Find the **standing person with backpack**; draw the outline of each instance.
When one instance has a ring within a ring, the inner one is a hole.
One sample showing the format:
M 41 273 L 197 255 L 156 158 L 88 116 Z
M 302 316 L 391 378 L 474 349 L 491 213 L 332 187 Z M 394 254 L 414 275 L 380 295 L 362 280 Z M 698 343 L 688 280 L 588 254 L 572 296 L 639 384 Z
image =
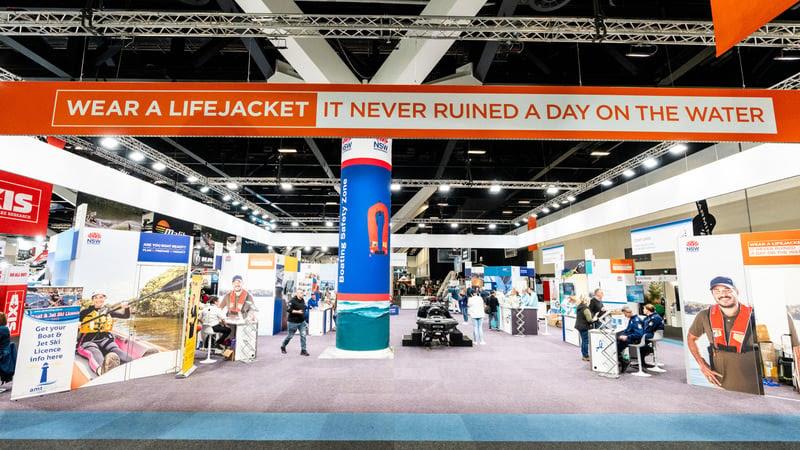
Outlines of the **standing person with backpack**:
M 593 326 L 594 319 L 585 298 L 582 298 L 578 300 L 576 315 L 575 328 L 580 334 L 582 361 L 590 361 L 589 352 L 589 331 Z

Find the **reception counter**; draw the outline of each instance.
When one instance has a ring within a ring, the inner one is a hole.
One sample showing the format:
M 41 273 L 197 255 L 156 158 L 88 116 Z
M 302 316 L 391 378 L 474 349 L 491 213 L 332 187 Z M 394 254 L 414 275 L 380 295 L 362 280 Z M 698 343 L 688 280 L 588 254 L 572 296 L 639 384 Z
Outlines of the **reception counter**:
M 319 308 L 309 310 L 308 332 L 309 336 L 321 336 L 331 331 L 333 322 L 333 308 Z
M 538 310 L 533 308 L 524 308 L 522 309 L 506 307 L 501 305 L 498 309 L 498 317 L 500 330 L 509 334 L 516 335 L 522 334 L 527 335 L 538 335 Z M 522 318 L 524 322 L 524 329 L 521 334 L 518 329 L 519 320 L 517 316 L 520 311 L 522 312 Z

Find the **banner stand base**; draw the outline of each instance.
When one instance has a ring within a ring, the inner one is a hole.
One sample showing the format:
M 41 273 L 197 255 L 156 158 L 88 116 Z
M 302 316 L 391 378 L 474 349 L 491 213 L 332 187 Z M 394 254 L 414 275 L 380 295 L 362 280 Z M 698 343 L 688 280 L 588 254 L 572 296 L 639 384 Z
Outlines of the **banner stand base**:
M 353 351 L 343 350 L 333 346 L 327 348 L 320 354 L 319 359 L 394 359 L 394 350 L 391 346 L 384 349 L 371 351 Z
M 185 372 L 176 373 L 175 378 L 180 379 L 184 379 L 190 377 L 197 368 L 197 366 L 193 365 L 190 369 Z

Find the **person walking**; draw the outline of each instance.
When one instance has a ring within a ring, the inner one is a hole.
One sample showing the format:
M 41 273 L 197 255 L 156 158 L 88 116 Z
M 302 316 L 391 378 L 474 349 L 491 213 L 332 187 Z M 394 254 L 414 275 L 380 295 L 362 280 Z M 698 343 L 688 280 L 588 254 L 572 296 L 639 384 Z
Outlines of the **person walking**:
M 300 335 L 301 351 L 301 355 L 306 356 L 310 356 L 307 350 L 306 336 L 307 334 L 307 323 L 305 318 L 306 304 L 304 298 L 304 293 L 303 289 L 298 288 L 288 304 L 288 334 L 281 344 L 281 353 L 287 354 L 286 347 L 293 337 L 295 333 L 299 331 Z
M 578 300 L 576 315 L 575 329 L 580 333 L 582 361 L 590 361 L 589 350 L 589 330 L 593 327 L 592 324 L 594 320 L 589 308 L 587 300 L 584 297 Z
M 468 291 L 462 290 L 459 295 L 459 307 L 461 312 L 465 323 L 469 322 L 468 307 Z
M 496 291 L 492 291 L 487 301 L 488 319 L 489 330 L 499 330 L 499 321 L 497 317 L 497 312 L 499 307 L 499 303 Z M 494 322 L 494 328 L 492 325 Z
M 468 304 L 467 308 L 469 313 L 469 317 L 473 320 L 473 332 L 474 342 L 482 345 L 486 344 L 483 333 L 482 325 L 485 314 L 485 305 L 482 297 L 476 293 L 473 293 L 468 299 Z

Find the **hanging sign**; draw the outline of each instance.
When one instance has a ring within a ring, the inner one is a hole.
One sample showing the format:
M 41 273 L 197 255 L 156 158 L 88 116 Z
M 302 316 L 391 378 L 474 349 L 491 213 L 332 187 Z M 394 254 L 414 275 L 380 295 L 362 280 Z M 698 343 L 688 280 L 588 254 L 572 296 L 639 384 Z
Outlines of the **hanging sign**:
M 0 234 L 6 234 L 28 236 L 46 236 L 52 189 L 52 185 L 47 183 L 14 174 L 8 172 L 0 171 Z
M 471 138 L 666 141 L 670 140 L 800 142 L 800 117 L 794 112 L 800 93 L 794 91 L 726 89 L 494 86 L 442 86 L 222 83 L 51 82 L 0 82 L 0 103 L 16 105 L 14 113 L 0 116 L 0 134 L 25 135 L 50 134 L 70 135 L 269 136 L 340 137 Z
M 720 56 L 758 30 L 763 26 L 797 3 L 797 0 L 772 0 L 768 1 L 758 0 L 711 0 L 711 6 L 714 26 L 716 46 L 716 55 Z
M 693 235 L 693 219 L 684 219 L 682 220 L 665 223 L 634 229 L 632 229 L 630 233 L 632 248 L 632 255 L 648 254 L 662 252 L 674 252 L 679 238 Z

